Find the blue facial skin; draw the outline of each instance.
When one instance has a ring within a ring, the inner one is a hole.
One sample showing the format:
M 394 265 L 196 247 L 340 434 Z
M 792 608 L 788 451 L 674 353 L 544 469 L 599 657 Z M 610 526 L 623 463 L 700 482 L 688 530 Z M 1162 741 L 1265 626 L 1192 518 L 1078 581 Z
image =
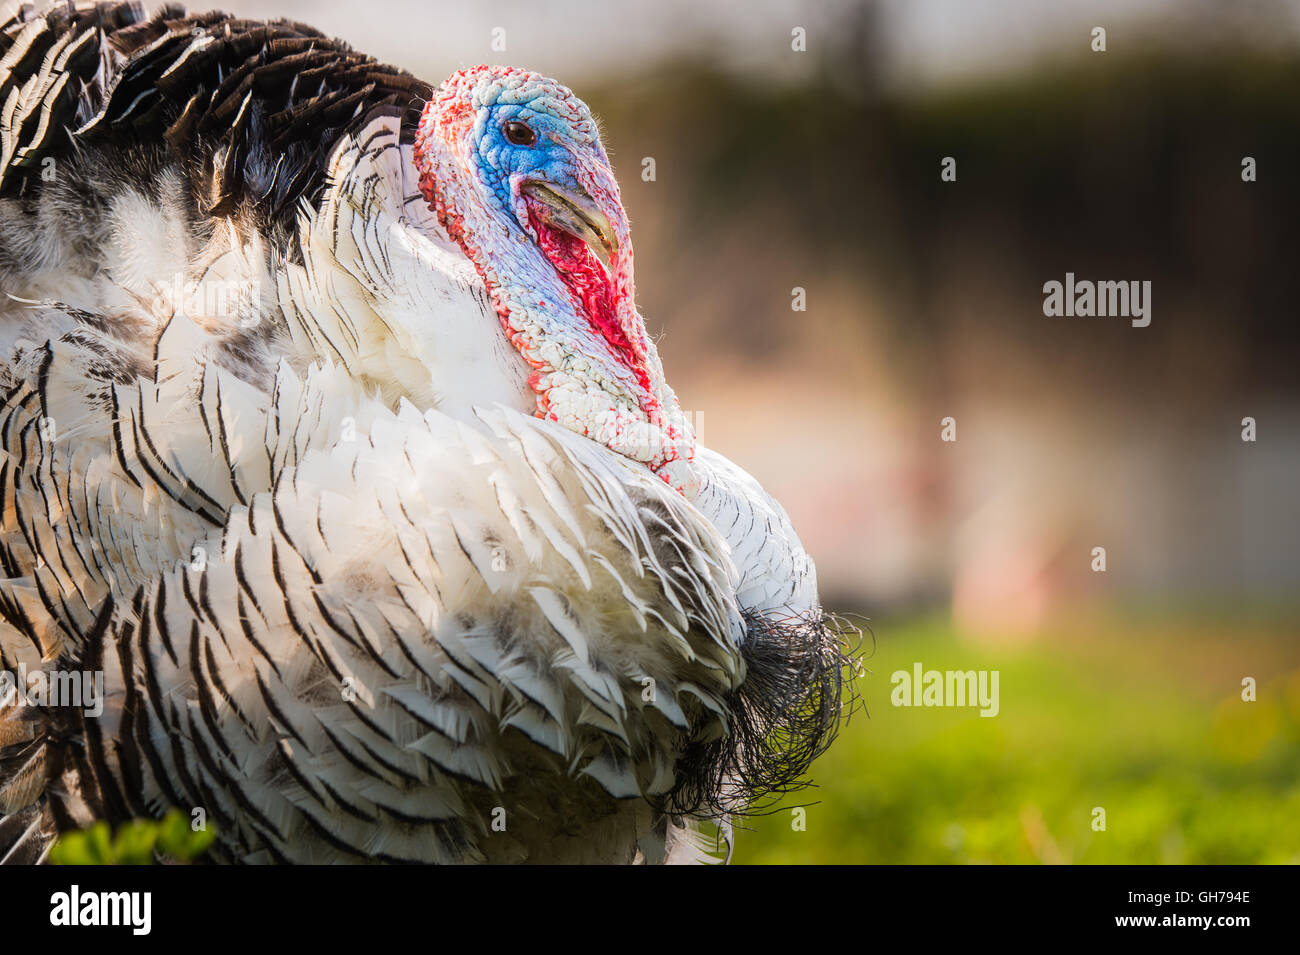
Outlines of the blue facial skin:
M 516 176 L 547 182 L 572 191 L 582 191 L 578 175 L 579 149 L 597 161 L 608 161 L 599 143 L 583 146 L 571 146 L 574 131 L 568 122 L 546 112 L 536 111 L 525 104 L 496 103 L 480 116 L 475 129 L 477 160 L 481 180 L 494 194 L 503 208 L 510 209 L 513 202 L 511 183 Z M 537 140 L 530 146 L 514 144 L 506 138 L 505 129 L 510 122 L 521 122 L 533 130 Z

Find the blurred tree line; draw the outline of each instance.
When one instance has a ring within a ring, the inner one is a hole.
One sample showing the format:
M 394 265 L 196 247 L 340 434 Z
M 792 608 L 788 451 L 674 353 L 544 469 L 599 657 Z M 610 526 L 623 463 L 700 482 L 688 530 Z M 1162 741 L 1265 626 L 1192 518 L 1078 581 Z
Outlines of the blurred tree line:
M 655 270 L 641 269 L 639 290 L 650 316 L 687 312 L 693 330 L 671 329 L 685 361 L 719 339 L 770 356 L 800 335 L 785 306 L 792 283 L 813 287 L 819 276 L 834 276 L 848 311 L 874 303 L 885 318 L 881 333 L 904 374 L 926 374 L 938 386 L 957 374 L 944 345 L 956 325 L 977 323 L 982 337 L 1005 344 L 1013 368 L 1050 364 L 1056 386 L 1211 393 L 1261 389 L 1294 394 L 1297 235 L 1300 51 L 1167 37 L 1152 29 L 1123 52 L 1091 53 L 1083 36 L 1078 53 L 1004 76 L 918 91 L 881 85 L 872 6 L 862 5 L 802 84 L 766 82 L 691 62 L 670 63 L 644 76 L 587 92 L 613 146 L 641 254 L 654 256 Z M 1154 281 L 1154 322 L 1139 334 L 1116 320 L 1087 320 L 1067 336 L 1042 314 L 1042 284 L 1068 271 L 1081 278 Z M 656 155 L 657 183 L 640 184 L 640 158 Z M 956 158 L 958 181 L 940 181 L 940 161 Z M 1242 160 L 1256 160 L 1257 182 L 1242 182 Z M 727 257 L 739 245 L 745 258 Z

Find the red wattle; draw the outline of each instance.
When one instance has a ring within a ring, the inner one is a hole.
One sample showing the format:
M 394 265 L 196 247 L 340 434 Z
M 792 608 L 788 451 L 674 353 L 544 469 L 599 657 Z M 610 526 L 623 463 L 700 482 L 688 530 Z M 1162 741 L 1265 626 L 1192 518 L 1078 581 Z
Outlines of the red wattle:
M 620 362 L 634 373 L 645 392 L 652 394 L 643 348 L 629 338 L 618 314 L 620 291 L 595 255 L 585 242 L 567 232 L 552 228 L 541 221 L 530 203 L 529 208 L 530 223 L 539 237 L 539 247 L 574 296 L 594 328 L 601 333 Z

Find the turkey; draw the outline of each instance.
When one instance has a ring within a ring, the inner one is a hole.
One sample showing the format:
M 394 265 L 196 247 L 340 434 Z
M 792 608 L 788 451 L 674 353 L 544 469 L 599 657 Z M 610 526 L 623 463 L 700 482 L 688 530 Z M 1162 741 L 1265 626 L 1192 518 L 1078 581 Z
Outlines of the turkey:
M 0 8 L 0 674 L 0 857 L 7 862 L 42 862 L 60 831 L 181 810 L 216 825 L 215 860 L 230 862 L 675 862 L 714 854 L 702 834 L 800 784 L 841 723 L 848 698 L 842 633 L 820 608 L 814 567 L 781 507 L 742 469 L 697 444 L 635 305 L 632 240 L 616 181 L 589 108 L 557 82 L 516 68 L 473 67 L 435 88 L 301 24 L 115 3 Z

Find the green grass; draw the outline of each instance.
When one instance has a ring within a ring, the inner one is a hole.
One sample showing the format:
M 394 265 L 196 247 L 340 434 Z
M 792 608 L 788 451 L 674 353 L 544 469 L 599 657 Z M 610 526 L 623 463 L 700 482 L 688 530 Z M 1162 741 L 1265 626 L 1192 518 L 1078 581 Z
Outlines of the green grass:
M 1015 645 L 962 640 L 946 623 L 931 619 L 875 625 L 876 650 L 865 663 L 871 672 L 858 682 L 870 714 L 858 712 L 812 772 L 818 787 L 790 797 L 774 815 L 750 819 L 737 834 L 736 863 L 1300 863 L 1300 646 L 1287 617 L 1229 623 L 1227 618 L 1150 616 L 1131 612 L 1072 622 Z M 998 669 L 1001 713 L 981 719 L 977 709 L 896 707 L 890 702 L 892 672 L 911 669 L 916 660 L 927 669 Z M 1257 680 L 1257 702 L 1241 701 L 1241 679 L 1249 675 Z M 806 805 L 806 830 L 794 831 L 789 806 Z M 1093 831 L 1093 807 L 1106 810 L 1106 831 Z

